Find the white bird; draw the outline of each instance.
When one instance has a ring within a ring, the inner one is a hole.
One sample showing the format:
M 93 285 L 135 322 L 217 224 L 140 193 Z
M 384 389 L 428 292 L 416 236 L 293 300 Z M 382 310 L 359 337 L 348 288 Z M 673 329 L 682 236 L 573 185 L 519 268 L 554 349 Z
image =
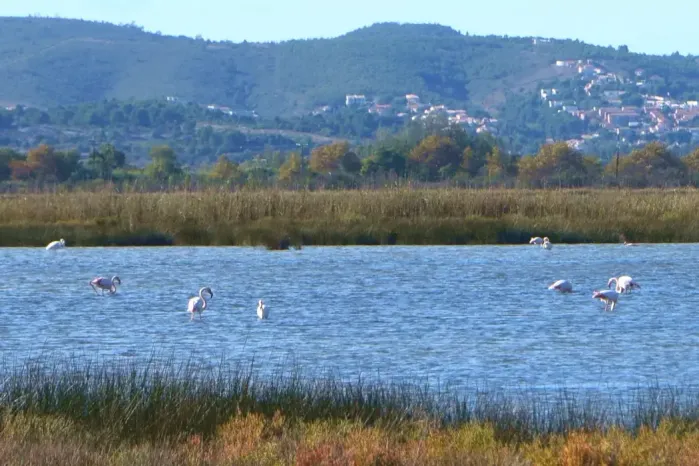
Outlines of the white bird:
M 623 245 L 626 246 L 638 246 L 638 244 L 637 243 L 633 243 L 625 241 L 624 241 Z
M 608 280 L 608 287 L 611 288 L 613 282 L 615 285 L 615 289 L 617 293 L 627 293 L 635 288 L 641 289 L 640 285 L 636 282 L 629 276 L 621 276 L 619 277 L 613 277 Z
M 257 311 L 257 315 L 259 319 L 264 319 L 268 318 L 269 314 L 269 308 L 266 307 L 262 299 L 261 301 L 261 298 L 258 302 Z
M 114 276 L 110 279 L 105 277 L 99 277 L 93 279 L 89 283 L 97 295 L 97 288 L 101 289 L 103 294 L 105 291 L 109 291 L 110 295 L 116 293 L 117 284 L 121 285 L 121 281 L 118 276 Z
M 46 247 L 46 250 L 51 250 L 60 249 L 65 247 L 65 240 L 61 238 L 59 241 L 53 241 L 49 243 Z
M 552 242 L 551 244 L 548 237 L 544 237 L 543 241 L 541 245 L 544 249 L 550 250 L 552 247 Z
M 609 306 L 609 310 L 613 311 L 617 302 L 619 295 L 619 293 L 613 290 L 604 290 L 600 291 L 594 290 L 592 297 L 594 299 L 598 299 L 605 303 L 605 311 L 607 311 Z
M 200 317 L 203 311 L 207 308 L 207 301 L 202 294 L 206 291 L 210 296 L 209 300 L 213 298 L 213 294 L 212 290 L 208 287 L 204 287 L 199 290 L 199 296 L 190 298 L 188 304 L 188 308 L 187 310 L 190 314 L 193 320 L 195 313 L 199 313 Z
M 566 280 L 562 279 L 564 280 L 559 280 L 555 282 L 548 287 L 549 290 L 556 290 L 562 292 L 572 292 L 573 290 L 572 284 L 570 281 Z
M 529 242 L 529 244 L 534 244 L 539 245 L 543 242 L 542 238 L 537 236 L 538 237 L 532 237 Z

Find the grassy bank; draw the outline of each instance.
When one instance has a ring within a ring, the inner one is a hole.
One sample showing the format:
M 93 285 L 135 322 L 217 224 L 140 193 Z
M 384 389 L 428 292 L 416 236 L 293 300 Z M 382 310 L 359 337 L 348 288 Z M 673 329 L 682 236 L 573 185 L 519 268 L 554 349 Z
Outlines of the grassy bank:
M 223 191 L 157 193 L 138 193 L 88 192 L 5 195 L 0 198 L 0 246 L 40 246 L 59 238 L 74 246 L 107 245 L 261 245 L 276 248 L 286 242 L 308 245 L 401 244 L 525 244 L 532 235 L 547 236 L 555 243 L 598 242 L 619 242 L 620 235 L 637 242 L 699 242 L 699 190 L 556 190 L 385 189 L 361 191 L 325 191 L 313 192 L 270 190 L 230 192 Z
M 437 393 L 417 386 L 344 382 L 332 379 L 305 379 L 293 373 L 259 380 L 251 370 L 205 370 L 195 365 L 177 367 L 167 364 L 138 367 L 113 363 L 87 364 L 55 363 L 49 368 L 33 365 L 4 370 L 0 395 L 0 464 L 246 464 L 351 465 L 500 464 L 504 465 L 695 464 L 699 457 L 699 393 L 649 388 L 626 401 L 583 398 L 560 392 L 545 400 L 541 394 L 509 395 L 497 392 L 462 394 Z

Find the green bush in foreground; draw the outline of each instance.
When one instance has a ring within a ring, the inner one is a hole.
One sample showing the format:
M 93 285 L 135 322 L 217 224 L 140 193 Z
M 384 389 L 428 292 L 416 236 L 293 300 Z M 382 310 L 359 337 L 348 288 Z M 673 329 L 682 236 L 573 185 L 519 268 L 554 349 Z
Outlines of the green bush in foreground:
M 454 427 L 473 422 L 491 423 L 498 438 L 505 440 L 533 439 L 536 435 L 559 433 L 577 429 L 603 429 L 616 425 L 635 430 L 643 426 L 656 428 L 664 418 L 676 417 L 699 422 L 699 393 L 677 389 L 649 387 L 637 391 L 625 398 L 563 390 L 540 392 L 522 390 L 511 392 L 480 390 L 436 390 L 420 384 L 371 382 L 364 380 L 348 381 L 335 377 L 303 377 L 298 369 L 265 375 L 249 367 L 222 365 L 212 368 L 193 363 L 177 365 L 171 362 L 151 362 L 139 367 L 136 363 L 107 361 L 94 363 L 78 359 L 31 363 L 2 369 L 3 379 L 0 400 L 0 417 L 21 413 L 65 417 L 115 441 L 134 440 L 161 440 L 196 434 L 206 437 L 213 435 L 221 424 L 236 416 L 252 413 L 270 417 L 280 412 L 289 423 L 350 420 L 391 429 L 404 423 L 426 420 L 444 427 Z
M 439 391 L 423 385 L 341 380 L 335 377 L 304 378 L 296 369 L 265 375 L 247 366 L 176 364 L 155 359 L 141 366 L 134 362 L 74 360 L 44 358 L 20 365 L 0 367 L 0 463 L 5 464 L 331 464 L 348 465 L 491 464 L 582 465 L 695 464 L 699 456 L 699 393 L 691 389 L 648 387 L 628 393 L 626 397 L 559 390 L 549 392 L 485 390 Z

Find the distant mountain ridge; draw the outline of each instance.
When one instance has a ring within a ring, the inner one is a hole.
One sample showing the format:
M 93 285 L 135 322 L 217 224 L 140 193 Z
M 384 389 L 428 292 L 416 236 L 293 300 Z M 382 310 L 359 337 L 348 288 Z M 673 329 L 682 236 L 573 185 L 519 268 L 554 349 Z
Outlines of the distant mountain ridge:
M 244 43 L 213 42 L 181 36 L 167 36 L 146 32 L 137 27 L 68 19 L 2 17 L 0 21 L 0 102 L 50 106 L 108 99 L 144 99 L 171 96 L 202 103 L 215 103 L 237 109 L 255 110 L 265 116 L 305 113 L 320 105 L 343 104 L 346 94 L 359 93 L 380 101 L 389 101 L 411 93 L 419 94 L 423 100 L 497 113 L 509 95 L 534 91 L 544 81 L 575 76 L 570 68 L 553 66 L 556 60 L 592 58 L 621 73 L 632 74 L 635 68 L 642 67 L 669 80 L 681 80 L 699 88 L 699 64 L 694 57 L 672 56 L 649 56 L 630 53 L 623 48 L 600 47 L 570 40 L 536 41 L 530 38 L 463 35 L 454 29 L 440 25 L 383 23 L 361 28 L 332 39 L 293 40 L 279 43 Z

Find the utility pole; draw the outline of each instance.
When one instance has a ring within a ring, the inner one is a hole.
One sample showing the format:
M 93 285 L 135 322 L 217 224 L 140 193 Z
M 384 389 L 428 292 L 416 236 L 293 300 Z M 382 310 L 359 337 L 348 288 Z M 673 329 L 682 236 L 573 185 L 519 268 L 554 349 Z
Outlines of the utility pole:
M 617 132 L 616 159 L 615 168 L 615 178 L 616 184 L 618 189 L 620 189 L 619 178 L 619 155 L 620 157 L 619 150 L 619 133 L 617 129 Z

